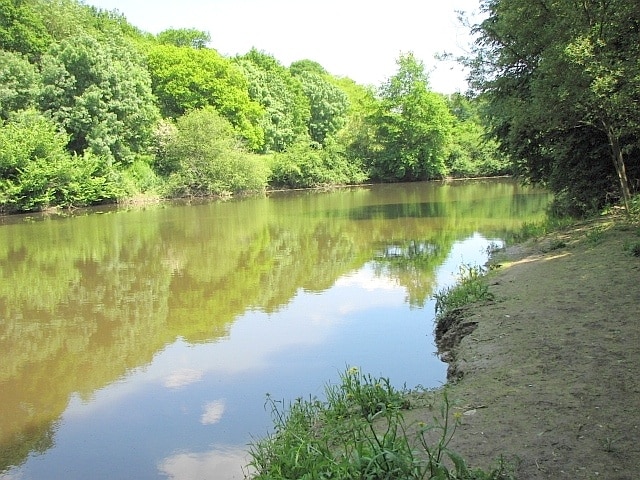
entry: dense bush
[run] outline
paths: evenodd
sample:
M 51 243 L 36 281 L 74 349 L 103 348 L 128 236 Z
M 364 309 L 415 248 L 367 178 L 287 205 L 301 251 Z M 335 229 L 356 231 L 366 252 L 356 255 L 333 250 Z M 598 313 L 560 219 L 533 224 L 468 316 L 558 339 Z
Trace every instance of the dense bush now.
M 271 164 L 271 184 L 276 187 L 301 188 L 362 183 L 367 178 L 360 164 L 349 160 L 340 146 L 334 142 L 330 141 L 323 147 L 307 138 L 302 138 L 284 152 L 273 154 Z
M 225 195 L 243 191 L 257 191 L 264 190 L 268 177 L 268 170 L 261 157 L 246 152 L 242 149 L 231 124 L 211 107 L 191 111 L 177 120 L 175 133 L 167 140 L 165 161 L 160 165 L 162 173 L 168 173 L 167 193 L 173 196 L 198 196 Z
M 124 194 L 118 175 L 104 159 L 87 152 L 83 155 L 69 154 L 66 150 L 67 137 L 58 132 L 54 123 L 35 111 L 31 110 L 17 114 L 9 121 L 0 126 L 0 210 L 7 212 L 39 210 L 54 206 L 65 207 L 83 206 L 108 200 L 114 200 Z

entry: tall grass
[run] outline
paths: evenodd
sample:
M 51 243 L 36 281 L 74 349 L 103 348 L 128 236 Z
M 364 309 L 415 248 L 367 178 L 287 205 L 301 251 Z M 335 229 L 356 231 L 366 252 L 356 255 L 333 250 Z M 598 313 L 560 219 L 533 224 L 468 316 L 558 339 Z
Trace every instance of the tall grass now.
M 268 396 L 266 405 L 271 411 L 274 424 L 273 432 L 250 446 L 250 469 L 255 473 L 252 478 L 264 480 L 305 479 L 391 479 L 492 480 L 511 478 L 505 465 L 501 463 L 489 472 L 468 468 L 465 461 L 448 447 L 462 416 L 452 414 L 448 396 L 443 392 L 442 405 L 429 421 L 407 425 L 402 412 L 411 407 L 409 391 L 394 389 L 387 378 L 378 378 L 363 374 L 356 368 L 350 368 L 340 376 L 341 384 L 325 386 L 326 400 L 322 401 L 315 398 L 299 399 L 287 405 Z
M 444 317 L 450 312 L 465 305 L 479 301 L 488 300 L 492 300 L 493 296 L 488 287 L 483 277 L 485 273 L 485 269 L 480 266 L 470 265 L 466 264 L 461 266 L 459 271 L 457 283 L 451 287 L 447 287 L 433 294 L 435 301 L 435 309 L 436 319 Z

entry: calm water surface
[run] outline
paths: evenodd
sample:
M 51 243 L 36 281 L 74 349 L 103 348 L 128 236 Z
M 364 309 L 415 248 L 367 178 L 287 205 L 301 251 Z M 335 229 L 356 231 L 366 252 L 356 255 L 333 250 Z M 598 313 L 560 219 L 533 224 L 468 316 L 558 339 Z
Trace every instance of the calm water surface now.
M 396 387 L 437 386 L 445 381 L 446 367 L 434 353 L 432 292 L 454 282 L 460 264 L 484 264 L 488 245 L 500 242 L 522 223 L 541 219 L 550 196 L 506 180 L 446 183 L 423 183 L 355 188 L 325 193 L 292 193 L 235 201 L 114 211 L 64 218 L 15 217 L 2 219 L 0 234 L 0 479 L 242 479 L 248 442 L 265 434 L 272 424 L 263 404 L 267 393 L 284 400 L 323 394 L 324 383 L 337 383 L 340 373 L 352 365 L 371 375 L 389 377 Z

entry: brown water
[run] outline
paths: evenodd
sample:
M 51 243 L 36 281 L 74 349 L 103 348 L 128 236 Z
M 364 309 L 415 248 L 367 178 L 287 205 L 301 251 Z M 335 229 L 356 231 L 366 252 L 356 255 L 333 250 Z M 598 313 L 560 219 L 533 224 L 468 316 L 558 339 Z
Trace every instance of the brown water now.
M 14 217 L 1 219 L 0 239 L 0 479 L 220 479 L 243 478 L 247 444 L 268 431 L 271 419 L 263 407 L 266 392 L 285 401 L 301 396 L 322 395 L 324 383 L 335 382 L 346 367 L 355 366 L 372 375 L 389 377 L 396 387 L 437 386 L 445 381 L 445 367 L 433 353 L 433 291 L 454 282 L 460 264 L 484 263 L 488 245 L 501 242 L 508 231 L 542 217 L 549 195 L 503 179 L 442 184 L 426 183 L 364 187 L 321 193 L 299 192 L 232 201 L 93 212 L 67 217 Z

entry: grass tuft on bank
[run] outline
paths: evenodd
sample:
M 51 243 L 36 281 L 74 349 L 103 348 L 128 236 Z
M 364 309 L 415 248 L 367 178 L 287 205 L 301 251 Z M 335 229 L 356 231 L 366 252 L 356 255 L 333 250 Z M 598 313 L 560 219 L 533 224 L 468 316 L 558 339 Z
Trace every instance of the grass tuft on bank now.
M 461 480 L 494 480 L 511 478 L 508 467 L 503 461 L 490 471 L 469 468 L 464 459 L 448 447 L 461 421 L 462 414 L 454 411 L 445 389 L 442 393 L 439 406 L 428 409 L 433 417 L 410 424 L 405 423 L 403 412 L 411 408 L 412 391 L 395 389 L 387 378 L 378 378 L 362 372 L 353 366 L 340 375 L 341 382 L 337 385 L 326 384 L 325 389 L 326 400 L 300 398 L 287 405 L 267 395 L 266 405 L 271 411 L 274 424 L 273 433 L 251 445 L 249 467 L 254 474 L 251 478 L 264 480 L 305 479 L 408 479 Z

